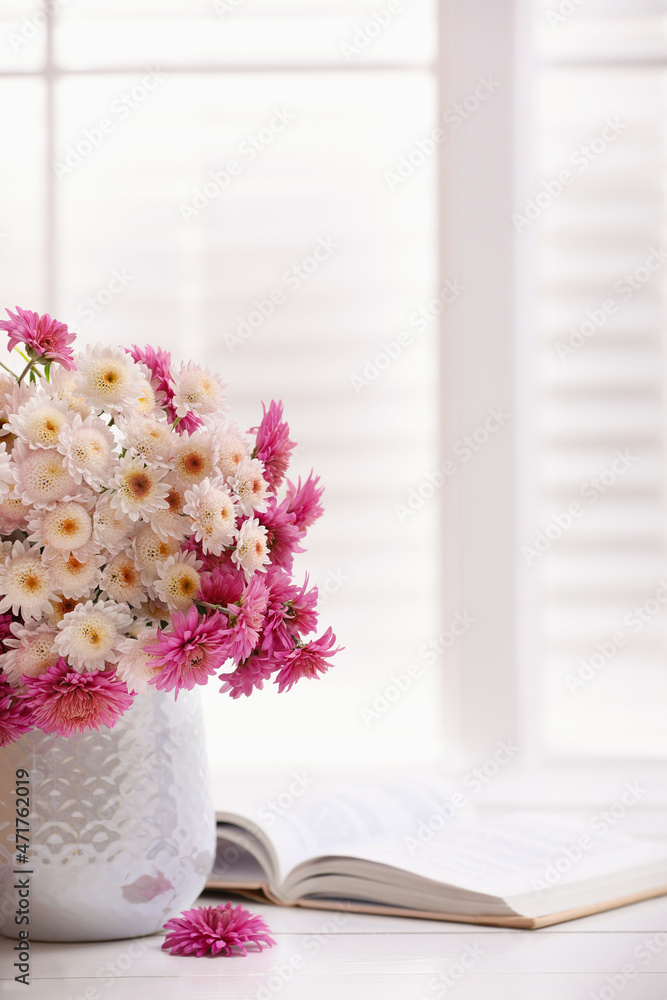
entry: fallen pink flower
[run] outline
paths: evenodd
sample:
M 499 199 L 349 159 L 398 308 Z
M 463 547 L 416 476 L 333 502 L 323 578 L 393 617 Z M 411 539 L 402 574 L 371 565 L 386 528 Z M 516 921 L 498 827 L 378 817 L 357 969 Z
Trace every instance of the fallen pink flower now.
M 269 930 L 263 918 L 252 914 L 240 905 L 235 907 L 229 902 L 222 906 L 200 907 L 185 911 L 179 917 L 168 920 L 164 926 L 168 933 L 161 948 L 177 955 L 195 955 L 201 957 L 209 953 L 213 956 L 220 954 L 230 956 L 235 949 L 246 957 L 248 946 L 255 946 L 258 951 L 276 944 L 269 934 Z

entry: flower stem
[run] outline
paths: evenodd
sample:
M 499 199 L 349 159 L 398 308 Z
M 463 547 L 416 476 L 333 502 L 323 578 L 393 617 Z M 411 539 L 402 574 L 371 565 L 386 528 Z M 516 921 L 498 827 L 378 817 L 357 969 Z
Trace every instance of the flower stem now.
M 220 611 L 230 616 L 230 612 L 226 610 L 225 606 L 217 604 L 213 604 L 205 601 L 196 601 L 197 604 L 210 609 Z
M 30 371 L 33 367 L 35 363 L 35 359 L 30 359 L 18 378 L 18 382 L 19 386 L 22 383 L 23 379 Z
M 15 373 L 7 366 L 4 363 L 0 362 L 0 366 L 6 370 L 8 372 L 16 379 L 17 377 Z

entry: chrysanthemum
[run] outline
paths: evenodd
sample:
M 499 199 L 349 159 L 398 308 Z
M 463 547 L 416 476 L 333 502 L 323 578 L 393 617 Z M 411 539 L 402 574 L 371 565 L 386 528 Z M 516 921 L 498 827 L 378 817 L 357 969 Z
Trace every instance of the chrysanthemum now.
M 166 604 L 171 612 L 183 612 L 188 610 L 192 604 L 199 589 L 200 583 L 200 575 L 198 571 L 202 565 L 193 552 L 178 552 L 162 562 L 157 563 L 158 576 L 153 585 L 157 597 Z
M 237 666 L 234 671 L 220 674 L 219 679 L 224 682 L 220 688 L 220 693 L 227 693 L 235 700 L 242 696 L 248 697 L 256 690 L 262 690 L 265 681 L 270 679 L 275 672 L 280 669 L 285 654 L 279 650 L 271 656 L 262 650 L 256 650 L 248 658 Z
M 53 448 L 57 446 L 60 433 L 70 419 L 65 404 L 40 393 L 39 395 L 34 395 L 15 412 L 9 415 L 7 421 L 7 426 L 10 431 L 33 448 Z
M 198 599 L 213 605 L 224 607 L 239 601 L 246 585 L 245 573 L 230 563 L 225 563 L 217 566 L 213 571 L 202 574 Z
M 166 496 L 167 508 L 159 510 L 150 517 L 150 523 L 155 532 L 165 541 L 171 540 L 182 541 L 191 529 L 191 520 L 184 514 L 185 496 L 185 488 L 182 484 L 174 483 L 167 477 L 165 481 L 168 487 L 168 492 Z
M 249 518 L 240 526 L 235 548 L 232 554 L 232 561 L 244 571 L 248 581 L 255 571 L 266 572 L 266 566 L 270 560 L 267 542 L 267 530 L 255 519 Z
M 150 585 L 157 576 L 157 564 L 164 561 L 179 550 L 178 542 L 173 538 L 166 540 L 157 535 L 150 525 L 143 525 L 137 532 L 132 541 L 132 547 L 136 564 L 140 571 L 142 583 L 146 586 Z
M 324 510 L 320 502 L 325 488 L 319 485 L 319 476 L 314 476 L 311 471 L 306 481 L 302 484 L 300 476 L 296 486 L 289 480 L 287 484 L 287 497 L 289 501 L 289 511 L 295 515 L 295 523 L 297 527 L 304 530 L 311 525 L 323 514 Z
M 85 551 L 76 554 L 59 552 L 54 552 L 45 557 L 54 589 L 68 599 L 81 598 L 87 598 L 99 586 L 101 578 L 101 567 L 106 559 L 99 553 L 91 551 L 86 547 Z
M 42 391 L 52 399 L 62 401 L 69 412 L 79 414 L 83 419 L 92 414 L 92 409 L 78 393 L 77 388 L 77 371 L 68 371 L 60 366 L 50 371 L 50 381 L 42 377 L 39 381 Z
M 127 449 L 128 453 L 142 459 L 146 462 L 158 465 L 168 463 L 178 439 L 165 420 L 159 420 L 153 416 L 144 416 L 138 415 L 126 419 L 120 418 L 117 422 L 123 445 Z
M 149 687 L 149 681 L 162 669 L 162 665 L 154 655 L 145 651 L 144 646 L 157 642 L 158 628 L 147 628 L 140 629 L 137 636 L 128 636 L 119 643 L 119 658 L 116 669 L 117 674 L 126 684 L 129 690 L 139 695 L 143 695 L 152 691 L 154 687 Z
M 111 728 L 122 714 L 132 705 L 133 699 L 126 686 L 113 669 L 96 671 L 92 673 L 80 673 L 70 667 L 62 657 L 41 676 L 27 679 L 26 683 L 28 690 L 26 701 L 30 704 L 34 725 L 44 732 L 65 736 L 91 729 L 99 730 L 102 725 Z
M 224 392 L 225 385 L 218 374 L 212 373 L 209 366 L 203 368 L 191 360 L 185 364 L 171 367 L 170 373 L 173 384 L 173 404 L 179 418 L 185 417 L 190 411 L 201 417 L 212 415 L 221 411 L 225 399 Z
M 70 422 L 64 425 L 58 438 L 57 449 L 63 457 L 65 467 L 74 481 L 79 485 L 83 479 L 95 489 L 106 483 L 114 471 L 115 459 L 115 441 L 110 429 L 98 416 L 90 415 L 83 420 L 78 412 Z
M 0 676 L 0 747 L 4 747 L 15 741 L 22 735 L 33 728 L 33 724 L 28 703 L 22 698 L 17 696 L 17 692 L 13 689 L 6 679 Z
M 105 567 L 102 576 L 101 586 L 108 596 L 117 602 L 126 603 L 132 607 L 140 607 L 146 598 L 145 590 L 142 582 L 140 570 L 136 567 L 132 558 L 124 552 L 112 557 Z
M 87 347 L 84 352 L 77 355 L 76 362 L 78 372 L 77 391 L 96 411 L 103 410 L 116 414 L 136 407 L 144 389 L 142 372 L 123 349 L 97 345 Z
M 10 457 L 4 441 L 0 443 L 0 500 L 8 497 L 13 486 L 14 481 L 10 461 Z
M 29 546 L 27 542 L 14 541 L 11 553 L 0 568 L 0 612 L 12 611 L 14 615 L 21 614 L 26 621 L 31 618 L 39 619 L 52 611 L 53 588 L 47 567 L 41 562 L 39 548 Z
M 189 487 L 200 482 L 205 478 L 209 478 L 215 473 L 215 455 L 213 450 L 211 436 L 199 431 L 192 434 L 183 434 L 176 447 L 173 462 L 173 470 L 184 486 Z
M 80 602 L 78 599 L 65 596 L 57 593 L 54 600 L 52 613 L 47 617 L 47 623 L 55 629 L 59 622 L 63 620 L 64 616 L 75 609 Z
M 283 480 L 288 467 L 291 453 L 296 443 L 289 440 L 289 425 L 282 419 L 283 413 L 283 403 L 271 401 L 268 412 L 262 403 L 263 417 L 259 426 L 251 429 L 251 432 L 256 432 L 256 442 L 254 454 L 262 463 L 264 468 L 264 475 L 272 491 L 276 492 Z
M 144 364 L 137 364 L 142 373 L 141 394 L 136 409 L 138 414 L 145 416 L 152 415 L 158 406 L 156 390 L 153 385 L 150 371 Z
M 292 583 L 288 575 L 280 569 L 272 567 L 268 572 L 267 585 L 269 589 L 269 596 L 262 635 L 262 648 L 269 653 L 274 653 L 276 649 L 292 650 L 300 636 L 310 633 L 317 628 L 318 615 L 316 610 L 318 595 L 318 587 L 308 588 L 308 576 L 302 586 L 298 587 Z
M 247 659 L 258 643 L 260 632 L 264 624 L 264 618 L 267 607 L 269 594 L 266 586 L 259 578 L 254 577 L 246 587 L 237 604 L 229 605 L 226 610 L 229 616 L 226 643 L 227 656 L 237 661 Z
M 257 521 L 267 529 L 267 544 L 272 565 L 279 566 L 288 572 L 292 571 L 294 554 L 305 550 L 298 543 L 305 533 L 305 529 L 300 529 L 296 524 L 296 515 L 289 510 L 289 499 L 285 498 L 279 505 L 274 495 L 268 498 L 267 510 L 257 515 Z
M 164 926 L 168 933 L 162 947 L 173 954 L 202 956 L 208 953 L 231 955 L 235 949 L 247 956 L 247 946 L 255 946 L 257 950 L 274 945 L 275 941 L 269 935 L 269 929 L 261 917 L 253 915 L 241 905 L 233 907 L 231 901 L 223 905 L 197 908 L 185 911 L 180 916 L 167 921 Z
M 118 462 L 116 475 L 109 482 L 110 489 L 114 491 L 111 497 L 111 506 L 119 509 L 134 521 L 141 517 L 147 519 L 153 514 L 162 509 L 168 509 L 167 497 L 169 490 L 168 484 L 162 482 L 165 472 L 145 463 L 140 459 L 127 455 Z
M 47 559 L 58 551 L 66 557 L 73 552 L 79 560 L 84 559 L 88 551 L 87 546 L 92 534 L 92 519 L 85 507 L 81 504 L 70 501 L 56 504 L 51 510 L 39 510 L 32 513 L 28 522 L 29 540 L 45 547 L 45 555 Z
M 250 456 L 248 444 L 238 428 L 234 423 L 226 423 L 212 429 L 217 465 L 224 480 L 230 476 L 234 476 L 240 464 Z
M 263 474 L 263 468 L 261 462 L 256 459 L 246 459 L 239 465 L 234 476 L 228 477 L 228 482 L 232 490 L 238 499 L 241 510 L 246 514 L 251 514 L 255 511 L 262 512 L 267 509 L 268 484 Z
M 93 515 L 93 539 L 111 554 L 115 554 L 127 548 L 132 530 L 133 524 L 132 520 L 119 509 L 111 505 L 111 496 L 107 493 L 99 496 Z
M 61 656 L 67 657 L 72 667 L 78 671 L 91 671 L 104 670 L 105 664 L 117 662 L 119 656 L 118 647 L 124 632 L 131 625 L 133 620 L 126 605 L 119 604 L 112 600 L 89 601 L 79 605 L 72 612 L 68 613 L 58 625 L 59 632 L 54 641 Z
M 155 656 L 155 666 L 161 668 L 149 682 L 161 690 L 174 691 L 176 696 L 181 689 L 191 690 L 196 684 L 205 684 L 209 677 L 224 663 L 225 655 L 219 651 L 225 637 L 225 621 L 217 611 L 210 617 L 200 617 L 195 607 L 191 607 L 186 615 L 175 612 L 169 631 L 158 630 L 157 642 L 146 644 L 145 651 Z
M 196 540 L 201 543 L 203 552 L 219 555 L 225 547 L 232 543 L 236 530 L 237 507 L 233 497 L 220 477 L 213 480 L 206 479 L 200 484 L 196 484 L 185 493 L 186 504 L 183 511 L 192 518 Z
M 0 329 L 8 333 L 8 349 L 12 351 L 17 344 L 22 343 L 27 347 L 31 356 L 39 357 L 42 362 L 54 361 L 68 369 L 74 368 L 74 359 L 70 346 L 76 338 L 75 333 L 69 333 L 67 325 L 51 318 L 47 313 L 41 316 L 36 312 L 21 309 L 17 305 L 15 314 L 8 309 L 9 320 L 0 322 Z
M 24 529 L 27 525 L 27 519 L 32 510 L 32 507 L 23 503 L 16 494 L 13 484 L 8 493 L 0 499 L 0 531 L 7 536 L 17 529 Z
M 15 621 L 10 628 L 14 637 L 5 639 L 4 644 L 9 650 L 0 656 L 0 667 L 13 687 L 21 687 L 21 678 L 25 675 L 31 677 L 39 676 L 58 661 L 59 656 L 54 646 L 56 629 L 45 623 L 41 623 L 35 627 L 26 627 Z
M 341 650 L 333 647 L 337 639 L 330 627 L 320 638 L 298 646 L 286 656 L 285 661 L 276 675 L 274 681 L 278 686 L 279 694 L 289 689 L 300 679 L 305 678 L 314 679 L 327 671 L 330 665 L 327 660 Z
M 15 483 L 14 493 L 25 504 L 31 504 L 38 508 L 52 509 L 59 501 L 75 500 L 85 502 L 90 496 L 90 491 L 76 484 L 65 468 L 62 457 L 56 449 L 31 449 L 25 442 L 17 441 L 12 452 L 12 472 Z

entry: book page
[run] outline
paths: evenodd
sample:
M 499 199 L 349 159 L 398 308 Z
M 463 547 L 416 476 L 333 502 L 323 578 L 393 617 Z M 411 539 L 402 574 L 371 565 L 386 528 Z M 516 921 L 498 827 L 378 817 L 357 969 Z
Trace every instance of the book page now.
M 394 867 L 423 877 L 474 892 L 503 898 L 553 890 L 563 893 L 575 883 L 616 875 L 647 864 L 667 865 L 667 849 L 661 845 L 629 838 L 611 831 L 597 838 L 579 824 L 551 817 L 546 818 L 529 814 L 447 828 L 425 843 L 406 838 L 396 838 L 362 848 L 354 856 Z
M 409 834 L 419 822 L 428 822 L 435 814 L 442 825 L 456 825 L 471 815 L 471 806 L 451 782 L 435 774 L 425 776 L 423 772 L 391 778 L 340 782 L 313 778 L 311 782 L 301 776 L 261 791 L 256 786 L 230 790 L 226 798 L 228 806 L 219 816 L 228 817 L 230 813 L 248 818 L 244 826 L 255 833 L 259 831 L 271 841 L 278 859 L 281 879 L 295 866 L 311 858 L 323 855 L 354 853 L 357 848 Z

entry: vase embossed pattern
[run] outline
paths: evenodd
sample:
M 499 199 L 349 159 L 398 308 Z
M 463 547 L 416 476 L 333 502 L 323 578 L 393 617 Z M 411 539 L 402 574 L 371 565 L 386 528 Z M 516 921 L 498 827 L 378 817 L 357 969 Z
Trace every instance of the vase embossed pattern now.
M 203 888 L 213 863 L 215 844 L 215 818 L 212 806 L 199 690 L 181 691 L 178 698 L 161 690 L 137 700 L 111 729 L 104 727 L 64 737 L 33 730 L 1 750 L 0 764 L 0 933 L 16 939 L 21 926 L 14 921 L 19 899 L 16 870 L 30 871 L 30 938 L 38 941 L 86 941 L 133 937 L 158 932 L 166 921 L 194 903 Z M 16 863 L 16 771 L 23 767 L 29 772 L 30 814 L 28 865 Z

